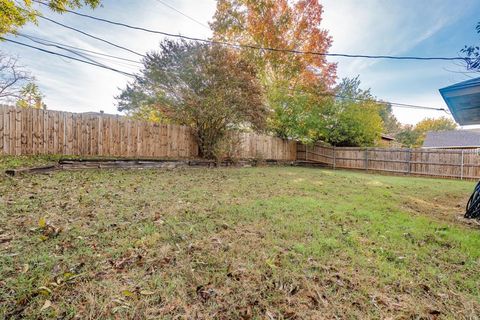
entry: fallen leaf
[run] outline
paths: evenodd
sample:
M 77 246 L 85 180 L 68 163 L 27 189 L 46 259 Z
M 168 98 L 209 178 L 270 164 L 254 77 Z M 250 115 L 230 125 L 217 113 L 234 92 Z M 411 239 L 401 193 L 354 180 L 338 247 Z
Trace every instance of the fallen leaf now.
M 128 310 L 130 307 L 126 305 L 123 305 L 115 307 L 112 309 L 112 313 L 115 314 L 122 311 L 123 310 Z
M 142 295 L 146 295 L 146 296 L 150 295 L 154 295 L 156 293 L 153 291 L 144 290 L 140 291 L 141 296 Z
M 121 292 L 123 296 L 127 297 L 131 297 L 135 295 L 132 291 L 128 290 L 124 290 Z
M 40 287 L 39 287 L 37 291 L 40 294 L 45 295 L 49 295 L 53 292 L 47 287 L 44 286 Z
M 52 302 L 50 300 L 46 300 L 43 306 L 41 307 L 40 312 L 42 312 L 47 309 L 51 307 L 52 306 Z
M 45 228 L 47 224 L 47 221 L 45 217 L 41 217 L 38 222 L 39 229 L 40 228 Z
M 24 274 L 28 272 L 29 270 L 29 266 L 28 264 L 24 264 L 22 269 L 22 273 Z
M 71 279 L 76 276 L 76 274 L 69 272 L 65 272 L 63 275 L 63 280 L 67 281 Z

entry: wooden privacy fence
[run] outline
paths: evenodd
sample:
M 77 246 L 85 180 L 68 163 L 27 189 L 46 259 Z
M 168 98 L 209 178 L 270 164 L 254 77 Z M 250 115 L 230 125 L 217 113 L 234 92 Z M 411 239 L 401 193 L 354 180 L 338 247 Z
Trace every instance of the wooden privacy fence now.
M 118 115 L 94 114 L 85 113 L 81 114 L 47 110 L 25 109 L 0 106 L 0 154 L 7 155 L 46 155 L 50 154 L 63 155 L 159 158 L 193 158 L 198 157 L 198 145 L 189 127 L 155 123 L 135 120 Z M 277 160 L 294 161 L 296 157 L 296 143 L 269 136 L 249 133 L 243 133 L 241 138 L 237 153 L 241 158 L 259 158 Z
M 234 153 L 235 157 L 242 159 L 254 159 L 252 158 L 270 160 L 292 161 L 296 160 L 296 148 L 297 143 L 295 141 L 282 139 L 277 137 L 252 133 L 239 133 L 240 143 L 238 150 Z
M 23 109 L 0 106 L 0 155 L 54 155 L 98 156 L 126 158 L 163 158 L 186 159 L 198 157 L 198 145 L 189 127 L 172 125 L 133 120 L 124 116 L 86 113 L 82 114 L 45 110 Z M 301 160 L 312 161 L 336 168 L 343 168 L 390 172 L 415 175 L 473 179 L 480 178 L 480 157 L 475 150 L 443 150 L 368 148 L 338 148 L 319 144 L 310 146 L 266 135 L 251 133 L 239 133 L 239 141 L 233 156 L 243 159 L 255 158 L 268 160 L 289 161 Z
M 480 178 L 480 157 L 477 150 L 465 149 L 467 150 L 441 149 L 437 150 L 427 149 L 373 148 L 355 148 L 333 147 L 321 145 L 306 146 L 299 144 L 297 148 L 297 160 L 302 160 L 318 162 L 337 168 L 343 168 L 389 172 L 406 174 L 411 175 L 417 175 L 466 179 L 476 179 Z

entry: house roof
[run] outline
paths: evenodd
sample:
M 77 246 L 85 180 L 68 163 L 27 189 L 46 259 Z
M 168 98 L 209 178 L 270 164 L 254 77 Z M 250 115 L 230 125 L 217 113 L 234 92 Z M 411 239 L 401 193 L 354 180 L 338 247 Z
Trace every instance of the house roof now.
M 480 147 L 480 130 L 452 130 L 450 131 L 428 132 L 426 136 L 425 140 L 423 144 L 423 148 L 475 148 Z
M 458 88 L 462 88 L 476 86 L 480 85 L 480 77 L 476 78 L 468 80 L 458 83 L 452 85 L 444 88 L 440 90 L 450 90 Z
M 480 77 L 478 77 L 443 88 L 439 90 L 442 96 L 450 110 L 455 120 L 461 125 L 467 125 L 480 124 Z
M 396 140 L 395 138 L 387 134 L 383 134 L 382 132 L 381 137 L 381 139 L 386 140 L 392 141 Z

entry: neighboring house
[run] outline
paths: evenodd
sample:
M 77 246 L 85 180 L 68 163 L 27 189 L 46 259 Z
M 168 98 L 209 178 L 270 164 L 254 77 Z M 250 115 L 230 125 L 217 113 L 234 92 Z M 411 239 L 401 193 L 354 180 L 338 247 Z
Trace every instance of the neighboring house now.
M 439 90 L 442 96 L 449 108 L 456 122 L 462 125 L 471 125 L 480 124 L 480 77 L 461 82 Z
M 392 148 L 401 147 L 401 143 L 397 142 L 395 138 L 386 134 L 381 134 L 381 139 L 379 143 L 379 146 L 383 147 L 387 147 Z
M 427 132 L 422 148 L 429 149 L 475 149 L 480 148 L 480 130 L 457 130 L 432 132 Z

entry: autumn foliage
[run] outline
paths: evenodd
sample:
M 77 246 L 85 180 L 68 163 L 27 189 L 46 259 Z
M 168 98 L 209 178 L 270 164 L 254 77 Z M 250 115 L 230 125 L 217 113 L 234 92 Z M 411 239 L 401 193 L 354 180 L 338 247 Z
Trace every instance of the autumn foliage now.
M 218 158 L 217 150 L 229 136 L 230 131 L 246 128 L 260 130 L 264 128 L 267 112 L 264 102 L 263 93 L 254 68 L 234 51 L 222 47 L 188 42 L 167 41 L 161 43 L 159 51 L 147 54 L 141 74 L 137 76 L 136 80 L 128 85 L 118 98 L 119 110 L 128 112 L 133 115 L 150 110 L 163 120 L 191 127 L 197 139 L 201 155 L 206 158 Z
M 307 143 L 321 140 L 335 145 L 352 146 L 374 146 L 384 129 L 383 124 L 389 120 L 389 127 L 395 127 L 391 112 L 378 103 L 368 90 L 361 90 L 359 78 L 344 80 L 336 86 L 336 64 L 329 62 L 323 53 L 327 53 L 333 40 L 321 26 L 323 7 L 317 0 L 218 0 L 216 12 L 210 25 L 214 32 L 213 39 L 220 42 L 227 42 L 238 46 L 198 43 L 163 41 L 159 52 L 149 54 L 144 61 L 144 69 L 135 82 L 130 84 L 119 98 L 119 109 L 138 117 L 184 124 L 194 128 L 203 156 L 210 158 L 215 157 L 215 150 L 229 134 L 232 129 L 245 128 L 252 130 L 265 128 L 270 133 L 285 139 L 296 139 Z M 338 96 L 348 95 L 346 100 Z
M 317 117 L 325 99 L 325 93 L 331 92 L 336 78 L 336 64 L 329 63 L 324 55 L 291 53 L 278 51 L 277 49 L 325 53 L 330 48 L 332 40 L 327 31 L 320 27 L 322 19 L 323 7 L 317 0 L 299 0 L 294 2 L 285 0 L 218 0 L 217 9 L 211 26 L 216 40 L 229 42 L 242 45 L 266 48 L 261 50 L 242 47 L 241 54 L 254 65 L 265 91 L 269 108 L 272 112 L 269 118 L 269 129 L 278 136 L 286 138 L 304 138 L 305 134 L 311 139 L 312 125 L 316 125 L 313 117 Z
M 327 52 L 331 45 L 332 40 L 327 31 L 320 27 L 322 19 L 323 7 L 317 0 L 300 0 L 293 3 L 286 0 L 262 0 L 258 1 L 244 0 L 219 0 L 213 22 L 211 24 L 216 39 L 244 45 L 252 45 L 267 48 L 293 50 L 311 52 Z M 267 84 L 278 81 L 286 81 L 292 86 L 299 83 L 306 84 L 317 84 L 321 82 L 327 87 L 333 86 L 335 79 L 336 65 L 327 61 L 325 56 L 310 54 L 296 54 L 265 50 L 245 49 L 244 54 L 254 61 L 256 66 L 263 74 L 265 83 Z

